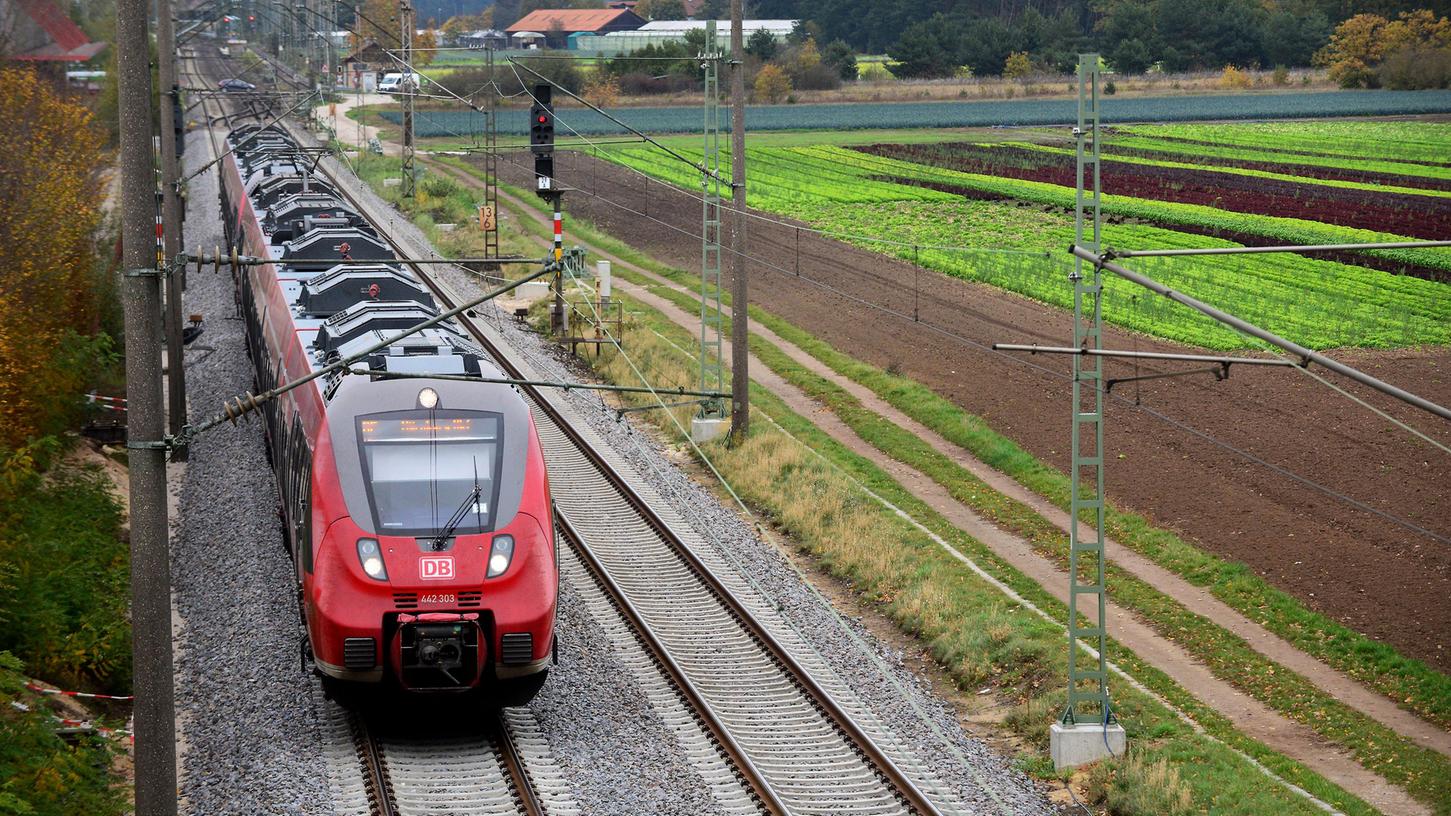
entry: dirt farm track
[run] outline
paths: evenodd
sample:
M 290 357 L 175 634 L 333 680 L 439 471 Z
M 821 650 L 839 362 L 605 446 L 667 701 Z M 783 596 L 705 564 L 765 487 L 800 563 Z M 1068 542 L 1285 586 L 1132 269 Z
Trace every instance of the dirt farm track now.
M 1292 369 L 1240 366 L 1225 383 L 1200 375 L 1116 388 L 1107 412 L 1108 492 L 1121 506 L 1141 512 L 1222 557 L 1241 561 L 1308 605 L 1445 671 L 1451 665 L 1451 465 L 1447 456 Z M 1058 356 L 1008 357 L 981 348 L 996 342 L 1070 345 L 1071 325 L 1066 313 L 995 289 L 923 272 L 919 325 L 913 323 L 913 266 L 805 233 L 801 238 L 801 278 L 753 262 L 751 302 L 873 365 L 898 370 L 988 420 L 993 428 L 1062 470 L 1068 470 L 1069 360 Z M 560 176 L 580 191 L 566 198 L 566 218 L 583 218 L 679 269 L 698 270 L 700 261 L 699 234 L 700 204 L 686 195 L 611 164 L 573 153 L 560 156 Z M 1451 349 L 1335 352 L 1335 357 L 1442 404 L 1451 403 Z M 750 254 L 792 269 L 795 230 L 751 222 Z M 1449 444 L 1451 425 L 1339 379 L 1336 383 Z M 1271 464 L 1439 535 L 1440 541 L 1346 503 L 1272 469 Z M 1104 347 L 1178 351 L 1184 348 L 1110 329 Z M 531 178 L 519 160 L 500 162 L 503 180 L 527 189 Z M 1153 411 L 1264 461 L 1260 464 L 1154 415 Z M 1128 364 L 1109 362 L 1109 376 L 1131 375 Z M 893 309 L 905 318 L 864 305 L 853 298 Z M 1140 373 L 1170 369 L 1171 365 L 1140 366 Z

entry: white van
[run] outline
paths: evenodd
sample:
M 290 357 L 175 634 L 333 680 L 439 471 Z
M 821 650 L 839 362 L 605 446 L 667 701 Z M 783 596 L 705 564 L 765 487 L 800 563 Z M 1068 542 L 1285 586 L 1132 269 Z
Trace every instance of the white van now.
M 420 86 L 421 76 L 417 73 L 408 73 L 394 72 L 385 74 L 379 83 L 377 89 L 381 93 L 397 93 L 409 87 L 415 90 Z

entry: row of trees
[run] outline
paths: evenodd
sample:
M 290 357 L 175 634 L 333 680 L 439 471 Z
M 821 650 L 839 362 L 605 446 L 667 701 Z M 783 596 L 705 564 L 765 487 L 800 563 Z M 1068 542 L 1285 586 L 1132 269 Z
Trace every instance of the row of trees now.
M 820 26 L 819 41 L 843 40 L 859 53 L 882 54 L 892 48 L 909 28 L 938 14 L 957 20 L 996 20 L 1015 30 L 1031 12 L 1050 20 L 1063 15 L 1072 25 L 1073 35 L 1082 38 L 1082 45 L 1098 48 L 1103 54 L 1111 50 L 1097 37 L 1099 20 L 1114 14 L 1115 7 L 1126 0 L 894 0 L 888 3 L 877 0 L 753 0 L 748 5 L 750 15 L 759 18 L 785 18 L 809 20 Z M 1393 19 L 1407 4 L 1393 0 L 1297 0 L 1292 4 L 1282 0 L 1242 4 L 1234 13 L 1250 12 L 1249 6 L 1261 6 L 1267 17 L 1281 10 L 1297 16 L 1322 18 L 1325 22 L 1321 40 L 1310 51 L 1322 44 L 1331 26 L 1363 12 Z M 1213 19 L 1224 14 L 1215 2 L 1183 4 L 1189 13 L 1203 13 L 1209 26 L 1221 25 Z M 1420 4 L 1439 17 L 1451 15 L 1451 0 L 1431 0 Z M 1145 3 L 1153 12 L 1157 3 Z M 1153 45 L 1145 39 L 1146 48 Z
M 1119 73 L 1141 73 L 1157 64 L 1167 71 L 1213 69 L 1228 65 L 1309 65 L 1316 51 L 1326 43 L 1332 28 L 1328 18 L 1308 0 L 1273 0 L 1268 4 L 1255 0 L 1113 0 L 1085 26 L 1080 9 L 1065 7 L 1049 17 L 1030 7 L 1013 21 L 998 17 L 971 17 L 940 13 L 908 27 L 887 52 L 901 67 L 893 71 L 901 76 L 922 77 L 947 76 L 966 68 L 976 75 L 1001 75 L 1009 54 L 1026 52 L 1034 68 L 1055 72 L 1070 70 L 1078 53 L 1098 50 Z

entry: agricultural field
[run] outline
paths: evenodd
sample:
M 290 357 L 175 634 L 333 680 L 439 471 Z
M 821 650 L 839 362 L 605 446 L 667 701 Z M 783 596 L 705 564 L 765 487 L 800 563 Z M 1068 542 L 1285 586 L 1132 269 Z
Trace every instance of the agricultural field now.
M 751 131 L 880 129 L 885 128 L 939 128 L 1047 125 L 1072 122 L 1076 116 L 1075 99 L 1028 99 L 995 101 L 869 103 L 747 106 L 746 125 Z M 1286 92 L 1116 99 L 1106 112 L 1104 122 L 1167 122 L 1203 120 L 1451 113 L 1451 91 L 1374 91 Z M 620 120 L 646 133 L 688 133 L 700 131 L 702 114 L 700 106 L 623 108 L 612 111 Z M 467 110 L 419 111 L 414 122 L 418 138 L 464 137 L 484 131 L 482 115 Z M 604 135 L 625 133 L 619 125 L 592 111 L 561 107 L 558 116 L 560 134 Z M 501 110 L 498 129 L 501 135 L 522 135 L 527 132 L 526 109 Z M 385 111 L 382 117 L 395 124 L 401 121 L 400 111 Z M 721 107 L 722 126 L 727 126 L 728 109 Z
M 1425 122 L 1318 122 L 1241 125 L 1143 125 L 1113 130 L 1104 142 L 1102 173 L 1105 244 L 1119 249 L 1443 239 L 1451 236 L 1451 127 Z M 749 151 L 749 204 L 835 234 L 844 240 L 1058 306 L 1071 306 L 1066 248 L 1073 238 L 1074 151 L 1060 131 L 1017 132 L 1011 141 L 768 146 Z M 1140 271 L 1311 347 L 1399 347 L 1451 343 L 1451 254 L 1440 250 L 1389 250 L 1312 256 L 1280 254 L 1183 259 L 1143 258 L 1130 264 Z M 1250 340 L 1115 278 L 1107 281 L 1106 318 L 1119 325 L 1171 340 L 1216 349 L 1253 347 Z M 612 148 L 611 159 L 687 189 L 697 184 L 691 168 L 647 148 Z

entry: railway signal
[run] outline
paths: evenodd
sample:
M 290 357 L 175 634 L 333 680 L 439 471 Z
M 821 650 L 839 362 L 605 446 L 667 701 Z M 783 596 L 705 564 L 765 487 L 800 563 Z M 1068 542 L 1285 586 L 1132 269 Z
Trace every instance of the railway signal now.
M 548 84 L 536 84 L 533 89 L 534 103 L 531 107 L 530 144 L 532 152 L 537 155 L 552 154 L 554 147 L 554 113 L 552 105 L 552 86 Z
M 557 204 L 557 195 L 554 182 L 554 165 L 553 160 L 555 117 L 552 105 L 552 85 L 542 83 L 534 85 L 532 94 L 534 101 L 530 113 L 530 148 L 535 157 L 536 192 L 542 197 Z

